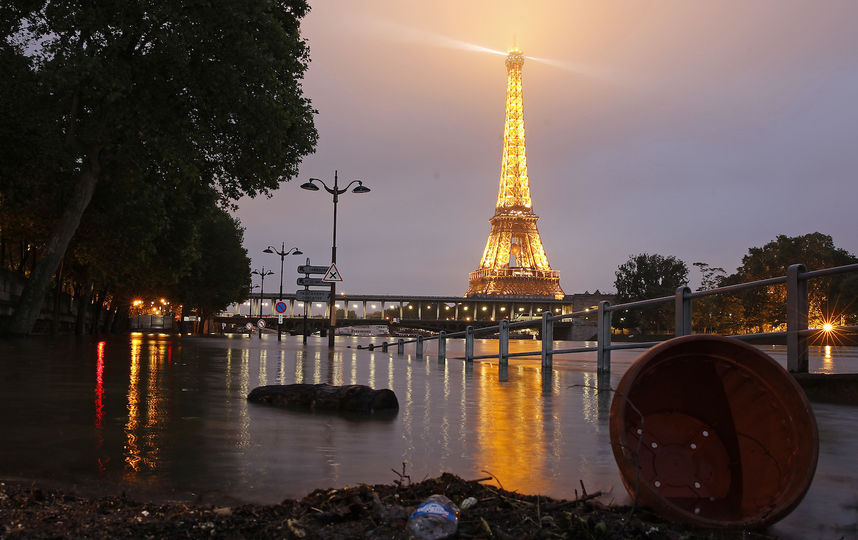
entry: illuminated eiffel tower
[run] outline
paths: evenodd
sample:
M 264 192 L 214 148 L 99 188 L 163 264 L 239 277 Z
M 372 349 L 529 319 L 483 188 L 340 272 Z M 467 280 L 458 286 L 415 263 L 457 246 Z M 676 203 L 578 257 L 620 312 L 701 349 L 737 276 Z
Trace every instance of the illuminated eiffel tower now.
M 532 296 L 561 298 L 565 295 L 559 284 L 559 272 L 551 270 L 536 224 L 538 217 L 533 212 L 527 172 L 522 97 L 522 67 L 524 60 L 523 53 L 516 48 L 509 52 L 505 62 L 507 70 L 507 89 L 502 162 L 498 196 L 495 214 L 490 220 L 491 229 L 479 268 L 469 274 L 469 286 L 465 297 L 496 296 Z

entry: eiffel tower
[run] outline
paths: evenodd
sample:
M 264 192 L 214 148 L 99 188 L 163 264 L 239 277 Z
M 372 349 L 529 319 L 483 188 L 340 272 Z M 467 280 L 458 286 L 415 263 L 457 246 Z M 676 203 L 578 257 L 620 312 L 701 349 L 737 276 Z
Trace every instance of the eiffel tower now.
M 551 269 L 540 238 L 536 223 L 539 218 L 533 212 L 527 172 L 522 97 L 522 68 L 524 57 L 521 51 L 515 48 L 509 52 L 505 62 L 507 70 L 507 89 L 502 162 L 496 211 L 490 220 L 491 228 L 488 240 L 478 269 L 470 274 L 466 297 L 503 296 L 527 296 L 563 298 L 564 294 L 559 282 L 559 272 Z

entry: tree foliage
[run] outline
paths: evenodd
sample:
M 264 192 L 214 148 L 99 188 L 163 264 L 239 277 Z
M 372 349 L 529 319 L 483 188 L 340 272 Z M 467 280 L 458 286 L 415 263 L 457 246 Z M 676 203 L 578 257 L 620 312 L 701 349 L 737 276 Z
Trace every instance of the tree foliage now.
M 149 211 L 162 214 L 173 194 L 184 200 L 204 192 L 215 193 L 222 205 L 246 195 L 268 194 L 297 173 L 301 158 L 313 150 L 316 139 L 311 103 L 303 96 L 300 82 L 308 63 L 308 50 L 299 32 L 299 22 L 308 10 L 305 0 L 225 0 L 214 5 L 193 0 L 150 0 L 142 2 L 78 2 L 70 0 L 11 0 L 0 5 L 0 61 L 3 67 L 0 136 L 0 225 L 4 239 L 27 242 L 37 255 L 10 331 L 29 333 L 48 283 L 66 252 L 99 185 L 110 183 L 109 190 L 126 197 L 144 192 L 132 212 Z M 34 216 L 32 226 L 22 231 L 12 229 L 17 217 Z M 180 221 L 179 214 L 169 213 L 169 221 Z M 145 182 L 158 186 L 146 193 Z
M 816 232 L 794 237 L 780 235 L 774 240 L 761 247 L 751 247 L 742 260 L 742 264 L 735 273 L 724 278 L 724 284 L 741 283 L 785 275 L 787 268 L 793 264 L 803 264 L 808 271 L 856 263 L 858 259 L 852 254 L 835 246 L 831 236 Z M 855 320 L 858 313 L 858 278 L 853 274 L 843 276 L 812 279 L 808 285 L 811 324 L 817 324 L 823 321 L 844 319 Z M 780 327 L 786 323 L 785 297 L 786 291 L 784 285 L 773 285 L 741 293 L 740 298 L 745 323 L 759 331 L 766 331 Z
M 225 309 L 231 302 L 244 300 L 247 296 L 250 271 L 250 260 L 243 245 L 243 230 L 238 221 L 222 209 L 214 208 L 201 222 L 199 230 L 199 256 L 193 263 L 186 279 L 177 285 L 172 297 L 183 303 L 186 308 L 195 308 L 203 320 L 208 320 L 215 312 Z
M 617 303 L 624 303 L 673 295 L 678 287 L 688 283 L 688 269 L 685 263 L 675 257 L 643 253 L 629 258 L 626 262 L 619 266 L 615 274 L 615 287 L 617 291 Z M 649 333 L 654 332 L 658 333 L 672 325 L 671 319 L 673 308 L 662 304 L 649 308 L 623 312 L 619 319 L 613 322 L 620 328 L 639 328 L 643 332 Z
M 720 295 L 695 298 L 692 309 L 693 327 L 696 331 L 703 333 L 723 333 L 735 319 L 732 314 L 731 303 L 726 297 Z M 720 267 L 713 267 L 703 262 L 693 262 L 693 266 L 697 267 L 701 274 L 701 284 L 696 291 L 705 291 L 714 289 L 721 286 L 726 275 L 726 271 Z

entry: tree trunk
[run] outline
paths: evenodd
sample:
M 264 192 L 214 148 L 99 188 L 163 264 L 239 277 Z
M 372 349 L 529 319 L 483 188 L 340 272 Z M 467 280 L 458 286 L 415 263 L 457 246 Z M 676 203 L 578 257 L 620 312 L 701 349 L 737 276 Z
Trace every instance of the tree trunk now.
M 63 265 L 61 261 L 59 269 L 57 273 L 56 284 L 54 292 L 54 298 L 53 313 L 51 323 L 51 334 L 56 335 L 59 331 L 60 304 L 60 300 L 62 292 L 62 283 Z
M 118 298 L 114 295 L 111 302 L 111 307 L 108 313 L 107 320 L 104 327 L 104 331 L 107 333 L 115 333 L 113 328 L 116 321 L 116 315 L 119 310 L 122 303 Z
M 75 330 L 76 335 L 81 336 L 85 334 L 86 328 L 86 320 L 91 298 L 91 284 L 81 285 L 80 294 L 76 294 L 78 302 L 77 307 L 77 312 Z
M 51 278 L 57 270 L 70 242 L 78 227 L 84 212 L 91 200 L 100 172 L 98 157 L 100 146 L 91 148 L 89 155 L 89 168 L 80 175 L 68 203 L 55 227 L 49 240 L 43 257 L 39 260 L 25 285 L 15 310 L 6 327 L 6 332 L 10 334 L 26 335 L 32 332 L 41 309 Z
M 130 327 L 130 300 L 124 297 L 119 301 L 117 302 L 112 329 L 112 333 L 123 333 L 129 331 Z
M 93 322 L 90 333 L 94 335 L 101 333 L 101 326 L 104 319 L 104 308 L 103 308 L 106 296 L 106 290 L 98 291 L 95 296 Z

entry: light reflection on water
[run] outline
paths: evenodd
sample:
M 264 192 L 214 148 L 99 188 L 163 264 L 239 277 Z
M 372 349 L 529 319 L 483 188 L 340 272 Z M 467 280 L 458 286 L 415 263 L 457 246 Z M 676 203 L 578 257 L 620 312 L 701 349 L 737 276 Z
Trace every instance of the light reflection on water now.
M 369 339 L 342 339 L 332 353 L 316 339 L 305 350 L 298 339 L 195 339 L 135 334 L 131 338 L 94 342 L 60 342 L 70 353 L 56 354 L 57 340 L 29 341 L 24 352 L 27 362 L 3 363 L 9 376 L 0 380 L 0 400 L 18 414 L 0 416 L 0 429 L 10 436 L 0 441 L 0 475 L 155 486 L 167 492 L 201 495 L 206 500 L 233 499 L 272 503 L 287 497 L 300 497 L 316 488 L 392 481 L 403 464 L 414 481 L 449 471 L 469 479 L 493 475 L 505 489 L 570 498 L 581 481 L 589 491 L 611 491 L 614 502 L 628 502 L 610 450 L 608 423 L 612 387 L 640 351 L 614 351 L 612 375 L 599 378 L 595 372 L 595 353 L 555 359 L 554 370 L 544 371 L 538 356 L 513 359 L 504 373 L 495 360 L 466 364 L 458 357 L 465 350 L 462 341 L 449 341 L 447 361 L 437 360 L 430 345 L 424 358 L 355 349 Z M 858 501 L 858 479 L 851 460 L 858 448 L 858 419 L 851 408 L 818 406 L 822 453 L 816 480 L 806 500 L 778 529 L 781 535 L 821 520 L 838 524 L 846 519 L 824 500 L 832 490 L 845 498 L 841 507 Z M 377 419 L 281 410 L 247 403 L 245 397 L 254 386 L 295 383 L 365 384 L 395 390 L 401 407 L 395 418 Z M 816 347 L 811 349 L 811 371 L 858 372 L 858 351 L 850 347 Z M 537 350 L 539 342 L 512 340 L 510 352 Z M 477 354 L 497 352 L 497 341 L 476 340 Z M 0 359 L 20 356 L 13 344 L 0 343 Z M 784 347 L 760 347 L 783 365 Z

